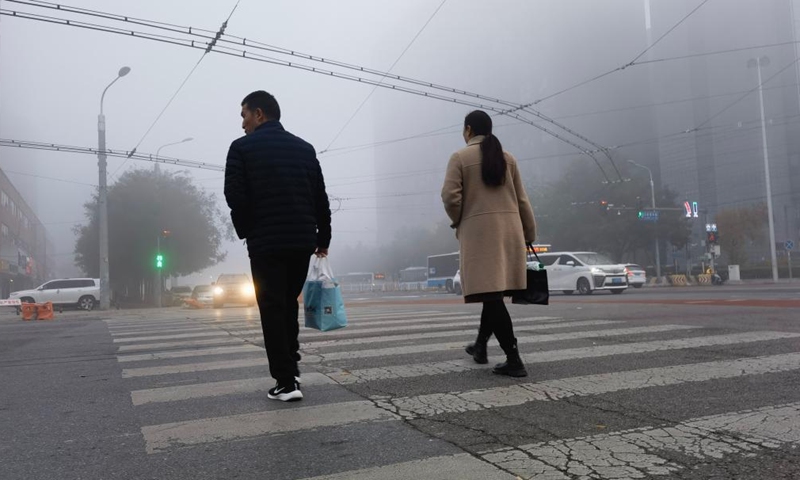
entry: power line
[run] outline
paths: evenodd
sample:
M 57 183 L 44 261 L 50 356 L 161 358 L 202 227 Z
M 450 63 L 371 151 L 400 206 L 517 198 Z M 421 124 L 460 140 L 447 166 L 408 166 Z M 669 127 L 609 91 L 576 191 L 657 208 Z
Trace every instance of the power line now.
M 222 24 L 215 36 L 208 45 L 206 49 L 193 67 L 189 72 L 172 96 L 142 137 L 137 144 L 131 151 L 128 157 L 129 159 L 135 153 L 170 106 L 204 59 L 211 50 L 222 35 L 223 35 L 229 21 L 239 5 L 241 0 L 237 0 L 233 8 L 227 18 Z M 123 168 L 127 162 L 127 158 L 112 175 L 112 177 Z
M 617 72 L 636 65 L 636 61 L 644 55 L 696 12 L 710 0 L 703 0 L 699 5 L 685 16 L 657 40 L 634 58 L 633 60 L 627 63 L 574 85 L 561 90 L 542 98 L 536 100 L 523 106 L 526 107 L 533 106 L 563 94 L 591 83 Z
M 442 1 L 421 28 L 407 45 L 401 53 L 389 68 L 386 73 L 391 72 L 397 64 L 416 41 L 444 5 L 447 0 L 442 0 Z M 326 148 L 319 152 L 321 154 L 329 150 L 353 120 L 376 91 L 378 87 L 374 86 L 368 95 L 364 99 L 351 116 L 340 129 Z M 381 84 L 386 77 L 386 76 L 381 77 Z
M 99 185 L 95 184 L 87 183 L 68 180 L 60 178 L 46 176 L 16 171 L 11 170 L 3 169 L 3 172 L 16 175 L 24 176 L 55 181 L 66 183 L 93 187 L 95 188 Z M 0 145 L 1 146 L 5 145 Z
M 208 163 L 186 160 L 161 156 L 157 156 L 153 154 L 137 153 L 133 154 L 127 151 L 106 149 L 105 154 L 110 157 L 119 158 L 132 158 L 136 160 L 193 168 L 217 171 L 224 171 L 225 166 Z M 98 148 L 90 147 L 84 147 L 49 143 L 0 138 L 0 147 L 17 148 L 52 151 L 92 155 L 96 156 L 99 152 Z
M 614 163 L 606 148 L 592 142 L 563 125 L 526 106 L 518 106 L 514 103 L 462 90 L 400 76 L 367 68 L 278 48 L 241 39 L 242 45 L 257 49 L 266 50 L 307 59 L 384 77 L 379 81 L 273 58 L 232 47 L 223 47 L 207 44 L 205 48 L 193 41 L 126 30 L 83 22 L 78 22 L 52 17 L 0 9 L 0 14 L 10 15 L 15 17 L 95 30 L 157 41 L 192 48 L 203 48 L 210 51 L 306 71 L 367 84 L 491 111 L 518 119 L 572 146 L 592 159 L 607 179 L 608 176 L 593 153 L 602 152 Z M 386 77 L 413 84 L 514 107 L 506 110 L 491 106 L 391 84 L 383 83 Z M 513 112 L 524 110 L 568 132 L 597 147 L 597 152 L 592 152 L 554 132 Z M 188 27 L 188 35 L 202 36 L 192 32 L 192 28 Z M 165 29 L 157 24 L 148 24 L 152 28 Z M 117 16 L 116 20 L 128 22 L 126 18 Z M 219 40 L 228 43 L 234 43 L 223 38 Z M 14 0 L 18 3 L 26 3 L 19 0 Z

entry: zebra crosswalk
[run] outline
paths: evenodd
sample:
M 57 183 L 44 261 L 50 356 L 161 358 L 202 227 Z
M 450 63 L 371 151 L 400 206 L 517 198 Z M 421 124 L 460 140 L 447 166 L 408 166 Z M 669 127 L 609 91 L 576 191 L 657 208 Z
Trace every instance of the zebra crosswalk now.
M 223 449 L 232 442 L 265 445 L 295 437 L 327 449 L 331 438 L 370 438 L 376 455 L 356 456 L 351 463 L 336 462 L 330 469 L 291 469 L 274 478 L 327 480 L 428 478 L 461 479 L 567 479 L 668 478 L 690 468 L 691 461 L 704 464 L 762 454 L 800 445 L 800 392 L 784 389 L 773 399 L 764 393 L 751 399 L 741 395 L 740 385 L 797 385 L 800 378 L 800 333 L 763 329 L 739 330 L 611 318 L 514 315 L 515 333 L 530 377 L 516 380 L 490 374 L 491 365 L 504 360 L 496 344 L 490 344 L 490 365 L 476 365 L 462 350 L 475 336 L 479 315 L 462 307 L 369 306 L 350 308 L 348 328 L 327 333 L 301 329 L 302 386 L 307 398 L 300 404 L 288 405 L 266 400 L 266 391 L 275 384 L 269 376 L 260 325 L 253 314 L 202 312 L 168 318 L 122 318 L 105 320 L 116 347 L 118 364 L 139 420 L 145 453 L 165 456 L 189 449 Z M 417 440 L 399 449 L 395 443 L 410 436 Z M 346 457 L 351 454 L 344 445 L 335 451 Z M 707 402 L 697 395 L 708 391 Z M 512 311 L 530 314 L 531 308 Z

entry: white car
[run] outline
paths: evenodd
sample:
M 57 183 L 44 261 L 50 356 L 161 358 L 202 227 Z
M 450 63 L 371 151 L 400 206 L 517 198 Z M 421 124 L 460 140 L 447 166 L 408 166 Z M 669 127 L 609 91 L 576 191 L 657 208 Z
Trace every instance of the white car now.
M 35 289 L 13 292 L 9 295 L 9 299 L 18 299 L 23 303 L 45 303 L 50 302 L 56 305 L 75 305 L 84 310 L 91 310 L 97 305 L 100 295 L 100 279 L 82 278 L 52 280 Z
M 641 266 L 634 264 L 627 264 L 625 267 L 628 278 L 628 284 L 636 288 L 642 288 L 646 283 L 646 271 Z
M 547 272 L 549 291 L 561 291 L 566 294 L 571 294 L 576 291 L 581 294 L 588 295 L 597 290 L 606 290 L 616 294 L 621 294 L 628 286 L 628 280 L 624 265 L 614 264 L 612 260 L 600 254 L 592 252 L 556 252 L 538 255 Z

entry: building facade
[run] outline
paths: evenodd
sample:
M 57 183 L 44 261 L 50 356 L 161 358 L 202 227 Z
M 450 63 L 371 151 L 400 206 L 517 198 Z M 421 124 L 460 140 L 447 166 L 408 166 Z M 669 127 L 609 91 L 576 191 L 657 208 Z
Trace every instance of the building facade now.
M 36 287 L 51 277 L 49 273 L 52 268 L 52 258 L 47 257 L 53 253 L 53 244 L 47 240 L 47 232 L 35 213 L 24 199 L 24 192 L 19 191 L 4 172 L 0 169 L 0 297 L 7 299 L 9 292 Z

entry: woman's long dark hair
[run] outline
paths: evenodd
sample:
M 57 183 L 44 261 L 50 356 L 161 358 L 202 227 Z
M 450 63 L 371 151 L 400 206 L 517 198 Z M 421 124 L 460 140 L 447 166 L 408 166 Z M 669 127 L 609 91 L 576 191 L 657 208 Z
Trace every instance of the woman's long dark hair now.
M 473 135 L 481 135 L 485 136 L 480 145 L 482 156 L 482 178 L 484 183 L 488 186 L 499 186 L 505 184 L 507 165 L 502 146 L 498 138 L 492 132 L 492 119 L 486 112 L 479 110 L 475 110 L 465 117 L 464 127 L 470 126 Z

